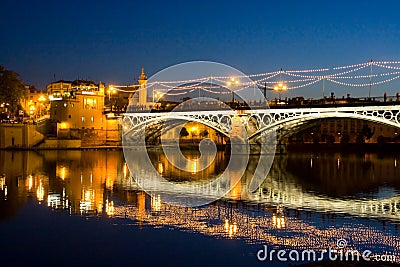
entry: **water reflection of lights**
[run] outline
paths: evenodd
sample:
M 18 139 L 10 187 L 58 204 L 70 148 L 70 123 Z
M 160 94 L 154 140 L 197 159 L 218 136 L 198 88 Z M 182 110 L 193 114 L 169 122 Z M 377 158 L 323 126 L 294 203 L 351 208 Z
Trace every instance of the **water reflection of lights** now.
M 4 198 L 7 199 L 8 191 L 8 189 L 6 183 L 6 178 L 4 176 L 0 176 L 0 187 L 2 192 L 3 190 L 4 194 Z
M 37 199 L 39 202 L 39 203 L 44 200 L 44 189 L 43 184 L 41 178 L 39 181 L 39 185 L 36 192 L 37 198 Z
M 195 209 L 171 206 L 165 203 L 162 212 L 155 213 L 143 210 L 145 203 L 138 204 L 138 207 L 130 206 L 115 206 L 115 212 L 114 217 L 130 219 L 158 227 L 163 226 L 169 226 L 176 227 L 196 233 L 200 233 L 211 236 L 224 237 L 243 239 L 250 243 L 257 244 L 270 244 L 295 248 L 300 249 L 323 249 L 336 246 L 334 242 L 339 238 L 351 239 L 355 247 L 360 246 L 375 246 L 379 244 L 393 250 L 396 255 L 400 254 L 397 249 L 400 245 L 400 237 L 370 225 L 356 224 L 346 224 L 338 226 L 333 225 L 327 228 L 320 228 L 311 220 L 288 216 L 279 213 L 279 206 L 277 212 L 271 216 L 268 209 L 259 209 L 252 207 L 232 208 L 216 205 L 211 205 Z M 214 224 L 209 222 L 220 221 L 220 217 L 230 218 L 222 220 L 221 224 Z M 280 229 L 279 233 L 274 230 Z
M 61 198 L 60 194 L 54 193 L 49 193 L 48 198 L 47 196 L 47 201 L 48 207 L 55 208 L 59 208 L 57 207 L 61 206 Z
M 278 229 L 285 228 L 285 217 L 281 215 L 275 215 L 275 213 L 272 217 L 272 225 L 273 227 Z
M 61 165 L 57 164 L 56 169 L 56 176 L 63 180 L 67 179 L 69 174 L 69 171 L 68 166 Z
M 28 186 L 28 190 L 31 191 L 33 186 L 33 179 L 32 175 L 29 175 L 27 181 L 28 185 L 26 186 Z
M 109 178 L 108 176 L 106 179 L 106 188 L 110 190 L 112 190 L 114 185 L 114 180 Z
M 123 166 L 123 178 L 126 178 L 128 174 L 128 170 L 127 163 L 124 163 Z
M 272 225 L 274 228 L 281 229 L 286 227 L 286 222 L 283 208 L 281 206 L 277 206 L 277 208 L 276 213 L 273 214 L 272 219 Z
M 92 189 L 82 189 L 82 198 L 80 202 L 80 212 L 89 212 L 94 210 L 95 195 L 95 191 Z
M 233 237 L 235 234 L 236 236 L 236 234 L 238 230 L 238 226 L 236 222 L 232 223 L 227 219 L 225 219 L 224 227 L 225 231 L 228 235 L 229 237 Z
M 70 208 L 68 199 L 66 197 L 65 192 L 65 188 L 63 188 L 63 192 L 62 197 L 60 194 L 56 193 L 49 193 L 47 199 L 47 206 L 53 209 L 68 209 Z
M 47 200 L 47 205 L 52 208 L 66 207 L 71 206 L 70 212 L 79 214 L 78 203 L 81 212 L 104 211 L 109 216 L 132 219 L 141 223 L 158 227 L 169 226 L 217 237 L 227 237 L 247 240 L 249 243 L 285 245 L 300 248 L 325 248 L 333 245 L 332 240 L 341 237 L 348 239 L 352 239 L 354 244 L 387 246 L 400 254 L 397 249 L 400 245 L 400 239 L 397 231 L 380 228 L 380 221 L 388 222 L 384 227 L 393 229 L 392 220 L 396 223 L 400 221 L 400 196 L 395 196 L 383 199 L 342 199 L 316 195 L 286 181 L 269 177 L 257 194 L 246 193 L 242 199 L 259 204 L 248 207 L 240 201 L 235 202 L 238 208 L 227 208 L 227 202 L 222 201 L 216 204 L 194 209 L 177 207 L 162 203 L 159 195 L 148 197 L 145 193 L 136 191 L 131 197 L 135 198 L 134 204 L 119 206 L 118 202 L 111 201 L 104 195 L 109 193 L 104 186 L 112 190 L 116 185 L 131 192 L 137 186 L 129 172 L 126 163 L 111 170 L 120 175 L 115 182 L 112 175 L 107 178 L 95 169 L 89 178 L 93 184 L 88 185 L 89 171 L 68 167 L 63 170 L 60 166 L 58 177 L 70 179 L 71 183 L 60 181 L 49 183 L 51 178 L 33 174 L 26 177 L 25 186 L 17 190 L 29 190 L 31 195 L 35 195 L 39 201 Z M 337 221 L 330 228 L 319 227 L 315 220 L 321 220 L 321 213 L 329 224 L 334 217 L 329 215 L 340 213 L 355 216 L 357 221 L 360 217 L 379 218 L 375 226 L 368 225 L 368 220 L 365 225 L 361 223 L 353 224 L 351 218 L 349 224 L 342 224 Z M 329 170 L 336 169 L 336 165 L 342 169 L 347 168 L 348 164 L 345 158 L 333 157 Z M 300 215 L 273 209 L 277 205 L 296 210 Z M 309 164 L 315 168 L 320 166 L 320 160 L 316 158 L 311 158 Z M 1 190 L 7 190 L 6 179 L 0 176 L 0 186 Z M 397 159 L 389 159 L 388 164 L 392 169 L 397 166 Z M 51 184 L 66 186 L 67 190 L 63 188 L 50 188 Z M 311 210 L 313 217 L 307 217 L 308 213 L 302 210 Z M 163 165 L 163 171 L 168 173 L 168 165 Z M 287 173 L 279 173 L 279 177 L 287 177 Z M 233 200 L 233 196 L 229 194 L 228 199 Z M 242 192 L 247 186 L 243 184 Z M 10 195 L 16 191 L 11 190 Z
M 105 207 L 106 209 L 106 214 L 111 217 L 114 215 L 114 201 L 109 201 L 107 198 Z
M 156 196 L 151 196 L 151 207 L 153 211 L 160 211 L 161 209 L 161 199 L 160 195 L 154 195 Z
M 1 176 L 0 179 L 0 184 L 1 190 L 5 190 L 4 189 L 6 185 L 6 180 L 4 176 Z
M 158 162 L 158 170 L 159 174 L 163 174 L 164 173 L 164 169 L 163 164 L 162 162 Z
M 192 172 L 194 175 L 197 171 L 197 160 L 191 160 L 190 162 L 191 162 L 192 167 L 191 170 L 192 168 Z

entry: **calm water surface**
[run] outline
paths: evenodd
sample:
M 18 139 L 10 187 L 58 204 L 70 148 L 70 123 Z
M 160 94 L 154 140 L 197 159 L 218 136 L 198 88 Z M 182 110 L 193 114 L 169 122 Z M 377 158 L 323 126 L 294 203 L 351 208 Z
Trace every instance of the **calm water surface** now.
M 274 266 L 287 266 L 288 262 L 259 262 L 256 253 L 266 245 L 271 249 L 319 250 L 337 247 L 336 243 L 341 237 L 347 241 L 347 246 L 362 251 L 369 248 L 373 253 L 395 255 L 400 263 L 400 173 L 397 155 L 321 153 L 293 153 L 276 157 L 271 170 L 261 187 L 255 192 L 249 192 L 247 188 L 257 157 L 252 157 L 245 175 L 237 185 L 224 198 L 206 206 L 195 208 L 177 207 L 164 203 L 159 195 L 151 196 L 140 190 L 130 173 L 121 151 L 0 151 L 0 222 L 1 236 L 0 255 L 5 265 L 97 265 L 115 266 L 119 265 L 210 266 L 246 266 L 251 265 Z M 176 183 L 191 183 L 206 182 L 218 176 L 225 168 L 228 160 L 223 153 L 219 153 L 211 166 L 203 171 L 184 172 L 170 165 L 163 154 L 155 151 L 149 153 L 154 166 L 165 178 Z M 194 152 L 185 152 L 186 158 L 193 159 L 199 156 Z

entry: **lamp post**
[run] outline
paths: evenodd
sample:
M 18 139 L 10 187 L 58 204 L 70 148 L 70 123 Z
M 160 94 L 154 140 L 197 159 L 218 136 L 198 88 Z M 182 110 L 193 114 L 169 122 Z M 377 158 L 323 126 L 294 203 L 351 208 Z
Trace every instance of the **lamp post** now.
M 159 91 L 153 90 L 152 94 L 153 102 L 154 103 L 157 101 L 161 100 L 160 99 L 164 94 L 164 93 Z
M 239 80 L 238 80 L 233 77 L 227 82 L 227 86 L 231 87 L 238 86 L 239 84 Z M 232 88 L 232 105 L 234 102 L 234 91 Z
M 39 106 L 39 114 L 41 117 L 43 112 L 44 113 L 43 111 L 44 107 L 44 102 L 46 101 L 46 97 L 42 94 L 38 99 L 39 103 L 40 103 Z
M 115 90 L 114 86 L 110 85 L 108 90 L 107 93 L 108 91 L 109 103 L 111 100 L 111 94 L 114 94 L 116 90 Z
M 273 89 L 275 89 L 273 90 L 279 92 L 279 100 L 281 100 L 281 92 L 287 90 L 287 85 L 281 81 L 279 81 L 278 84 L 275 85 Z

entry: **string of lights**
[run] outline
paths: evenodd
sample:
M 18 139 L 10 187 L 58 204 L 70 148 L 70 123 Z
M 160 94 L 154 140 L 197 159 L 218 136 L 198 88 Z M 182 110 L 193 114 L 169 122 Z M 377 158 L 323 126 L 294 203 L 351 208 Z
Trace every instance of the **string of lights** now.
M 369 83 L 364 83 L 360 84 L 350 83 L 340 82 L 330 78 L 327 78 L 328 81 L 345 86 L 357 87 L 372 86 L 381 84 L 389 82 L 400 78 L 400 75 L 394 77 L 381 81 L 380 81 Z
M 233 78 L 239 81 L 238 86 L 233 86 L 226 92 L 221 91 L 222 88 L 227 87 L 233 76 L 215 76 L 201 77 L 193 79 L 172 81 L 149 81 L 146 85 L 147 89 L 160 90 L 168 91 L 168 95 L 179 95 L 197 90 L 203 90 L 210 93 L 223 94 L 233 91 L 240 91 L 252 86 L 265 87 L 269 89 L 273 89 L 277 82 L 283 82 L 292 86 L 287 86 L 287 90 L 291 90 L 309 86 L 323 80 L 344 86 L 360 87 L 377 85 L 393 81 L 400 78 L 400 71 L 385 72 L 384 69 L 393 70 L 400 70 L 400 66 L 394 66 L 400 64 L 400 61 L 371 61 L 362 63 L 328 68 L 322 68 L 298 70 L 283 70 L 246 75 L 238 75 Z M 124 92 L 132 92 L 138 89 L 138 85 L 127 86 L 113 85 L 113 90 Z M 351 73 L 357 74 L 356 72 L 361 71 L 366 67 L 371 67 L 371 71 L 368 75 L 364 72 L 357 75 L 348 75 Z M 365 82 L 365 79 L 380 78 L 381 77 L 391 77 L 383 80 Z M 372 74 L 372 65 L 382 69 Z M 244 78 L 252 78 L 252 81 L 240 82 Z M 281 76 L 279 81 L 275 80 L 278 75 Z M 354 80 L 354 82 L 346 82 L 342 80 Z M 218 87 L 217 91 L 213 90 Z M 363 81 L 355 81 L 364 79 Z M 218 85 L 214 89 L 214 85 Z

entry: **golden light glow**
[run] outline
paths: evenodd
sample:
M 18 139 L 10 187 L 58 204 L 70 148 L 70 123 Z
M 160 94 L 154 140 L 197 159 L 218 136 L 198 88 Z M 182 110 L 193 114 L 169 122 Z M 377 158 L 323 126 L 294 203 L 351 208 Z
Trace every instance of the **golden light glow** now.
M 111 217 L 112 216 L 114 215 L 114 202 L 112 201 L 108 201 L 108 198 L 106 201 L 106 214 Z
M 6 182 L 5 177 L 1 177 L 0 180 L 0 184 L 1 190 L 4 190 L 5 185 L 6 187 Z
M 157 196 L 151 196 L 151 207 L 153 211 L 159 211 L 161 210 L 162 202 L 161 204 L 161 199 L 160 195 L 155 195 Z
M 197 160 L 191 160 L 190 163 L 191 161 L 191 166 L 192 172 L 193 174 L 197 172 Z
M 42 180 L 40 180 L 39 183 L 39 185 L 36 192 L 37 198 L 39 202 L 39 203 L 44 200 L 44 188 L 42 182 Z
M 158 164 L 158 171 L 161 175 L 164 171 L 164 169 L 163 164 L 164 163 L 160 162 Z
M 108 91 L 109 95 L 111 93 L 115 93 L 116 90 L 114 86 L 112 85 L 110 85 Z
M 64 122 L 60 123 L 60 127 L 59 125 L 60 129 L 68 129 L 68 123 L 67 122 Z
M 38 101 L 42 102 L 46 101 L 46 97 L 44 95 L 40 95 L 40 98 L 39 96 Z
M 236 236 L 236 234 L 238 230 L 238 226 L 236 222 L 232 223 L 230 223 L 228 219 L 225 219 L 224 226 L 225 231 L 228 235 L 229 237 L 233 237 L 235 234 Z
M 279 84 L 277 84 L 272 88 L 276 91 L 283 91 L 287 90 L 287 85 L 281 81 L 279 82 L 277 83 Z
M 59 168 L 58 175 L 62 180 L 65 180 L 67 176 L 67 172 L 68 172 L 67 168 L 63 166 L 64 167 Z
M 280 229 L 285 228 L 286 225 L 285 218 L 286 217 L 282 216 L 273 215 L 272 220 L 272 224 L 274 228 Z
M 233 77 L 231 78 L 230 78 L 229 82 L 228 80 L 226 84 L 228 85 L 226 86 L 235 86 L 239 85 L 239 80 L 238 80 Z
M 113 180 L 108 177 L 106 179 L 106 188 L 111 190 L 113 189 L 114 181 L 115 180 Z
M 125 179 L 127 177 L 127 173 L 128 172 L 127 168 L 128 170 L 127 163 L 124 163 L 123 168 L 123 175 Z
M 33 179 L 32 175 L 29 175 L 27 181 L 28 186 L 27 184 L 27 186 L 29 191 L 31 191 L 33 186 Z
M 91 189 L 87 190 L 83 189 L 82 192 L 84 201 L 94 201 L 95 197 L 95 193 L 94 190 Z

